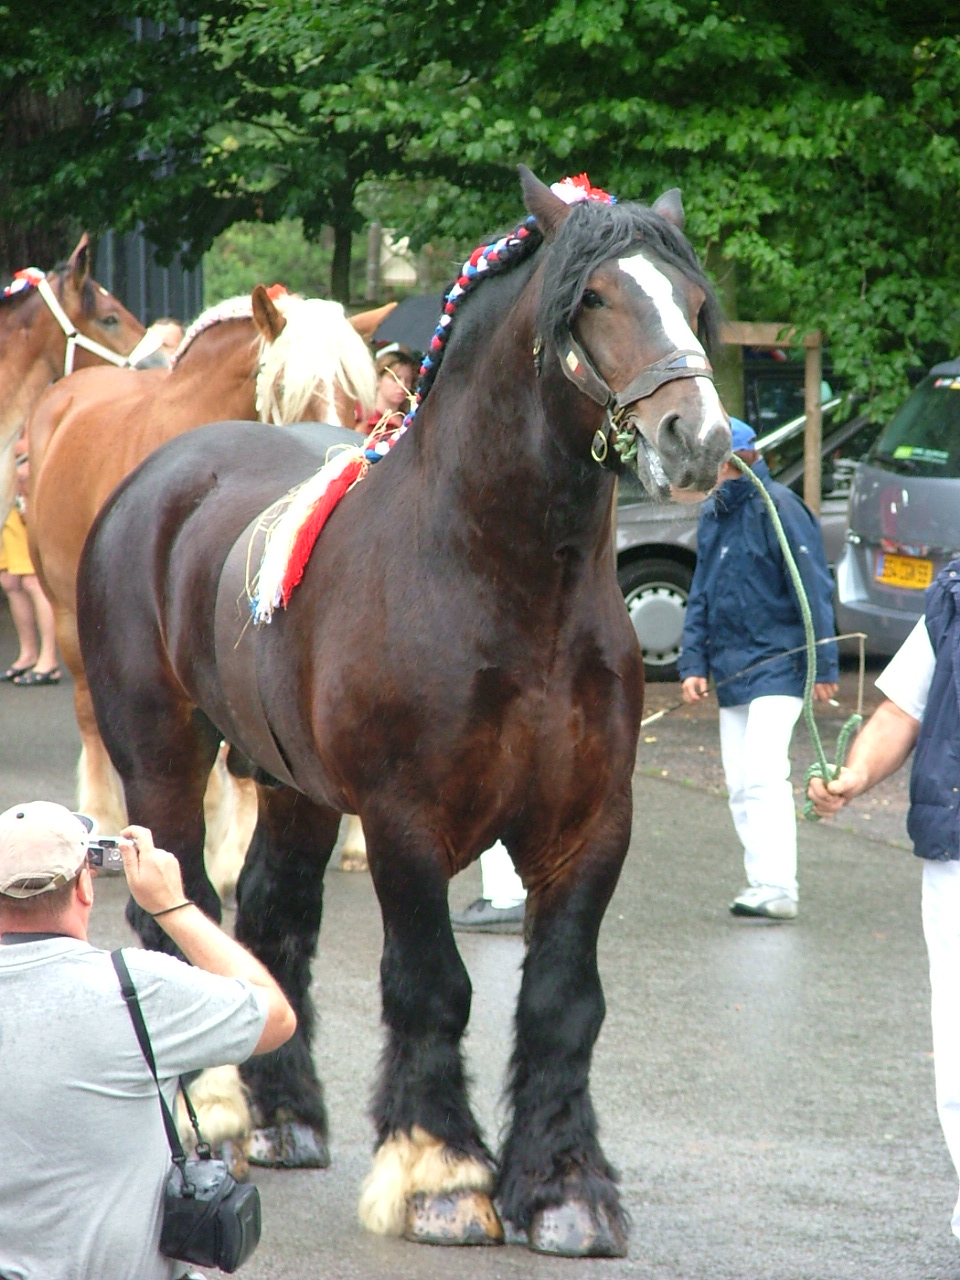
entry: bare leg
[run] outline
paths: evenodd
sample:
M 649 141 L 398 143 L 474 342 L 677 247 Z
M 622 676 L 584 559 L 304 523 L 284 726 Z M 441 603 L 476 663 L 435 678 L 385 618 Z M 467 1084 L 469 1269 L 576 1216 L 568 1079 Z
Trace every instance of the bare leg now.
M 35 667 L 36 674 L 48 673 L 58 666 L 56 635 L 56 624 L 53 608 L 43 592 L 36 574 L 30 574 L 21 577 L 23 588 L 30 600 L 40 638 L 40 647 Z
M 31 667 L 36 663 L 39 652 L 37 631 L 33 606 L 30 598 L 23 586 L 24 576 L 3 571 L 0 574 L 0 584 L 7 597 L 19 644 L 19 651 L 17 657 L 11 665 L 17 668 Z

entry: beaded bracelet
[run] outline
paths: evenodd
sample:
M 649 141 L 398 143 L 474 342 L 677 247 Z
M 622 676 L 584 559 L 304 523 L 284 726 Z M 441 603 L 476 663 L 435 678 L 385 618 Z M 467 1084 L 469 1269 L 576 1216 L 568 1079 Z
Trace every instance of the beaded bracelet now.
M 196 905 L 190 900 L 184 900 L 184 901 L 155 913 L 150 913 L 151 917 L 155 919 L 167 914 L 191 905 Z

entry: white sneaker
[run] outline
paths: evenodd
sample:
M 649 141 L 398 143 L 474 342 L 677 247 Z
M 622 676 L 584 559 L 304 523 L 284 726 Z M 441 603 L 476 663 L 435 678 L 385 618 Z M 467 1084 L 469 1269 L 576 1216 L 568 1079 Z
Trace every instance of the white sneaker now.
M 760 917 L 778 920 L 787 920 L 796 918 L 798 911 L 797 902 L 784 893 L 780 887 L 761 885 L 746 888 L 731 903 L 729 909 L 732 914 L 742 916 Z

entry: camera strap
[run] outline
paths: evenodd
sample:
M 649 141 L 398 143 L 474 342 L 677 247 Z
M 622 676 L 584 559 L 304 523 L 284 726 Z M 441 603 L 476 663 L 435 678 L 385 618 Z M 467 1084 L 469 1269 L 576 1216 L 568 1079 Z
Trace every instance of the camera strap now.
M 111 951 L 111 959 L 119 980 L 122 993 L 143 1055 L 156 1083 L 165 1129 L 173 1160 L 183 1174 L 186 1155 L 179 1137 L 176 1124 L 160 1088 L 152 1047 L 140 1006 L 136 990 L 121 950 Z M 200 1134 L 197 1117 L 181 1077 L 179 1085 L 193 1129 L 196 1135 L 198 1154 L 202 1147 L 209 1151 Z

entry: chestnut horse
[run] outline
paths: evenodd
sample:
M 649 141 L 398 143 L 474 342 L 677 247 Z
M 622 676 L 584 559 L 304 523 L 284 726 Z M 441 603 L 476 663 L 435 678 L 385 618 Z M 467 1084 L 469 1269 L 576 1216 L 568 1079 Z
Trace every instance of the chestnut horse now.
M 216 919 L 220 906 L 204 873 L 201 793 L 221 736 L 248 752 L 276 782 L 259 787 L 260 818 L 237 890 L 236 935 L 268 964 L 298 1009 L 299 1029 L 287 1046 L 243 1066 L 257 1122 L 254 1156 L 296 1164 L 295 1126 L 313 1131 L 315 1164 L 326 1139 L 326 1112 L 311 1053 L 310 966 L 320 927 L 323 877 L 342 811 L 360 813 L 385 932 L 380 981 L 386 1041 L 373 1107 L 377 1152 L 360 1200 L 366 1227 L 440 1244 L 499 1241 L 502 1219 L 525 1231 L 532 1249 L 577 1255 L 623 1255 L 627 1233 L 614 1173 L 601 1148 L 589 1088 L 589 1063 L 605 1010 L 597 962 L 597 935 L 631 838 L 632 782 L 643 696 L 642 657 L 618 587 L 611 544 L 616 469 L 629 457 L 657 490 L 709 491 L 730 448 L 730 433 L 701 343 L 716 333 L 712 292 L 683 233 L 679 192 L 669 192 L 653 205 L 566 202 L 522 169 L 528 220 L 511 235 L 476 251 L 449 295 L 410 428 L 332 513 L 287 604 L 267 625 L 253 626 L 245 597 L 276 505 L 314 473 L 341 431 L 234 424 L 200 429 L 159 449 L 109 498 L 86 543 L 77 578 L 79 636 L 100 731 L 122 779 L 130 815 L 180 858 L 187 894 Z M 461 1048 L 472 992 L 449 922 L 447 883 L 501 837 L 528 889 L 527 939 L 509 1087 L 511 1122 L 496 1161 L 470 1108 Z M 127 914 L 147 946 L 171 948 L 159 924 L 131 903 Z
M 74 699 L 82 746 L 78 775 L 78 807 L 95 818 L 101 831 L 114 832 L 126 825 L 126 814 L 120 786 L 97 731 L 76 635 L 75 574 L 83 542 L 96 514 L 113 487 L 159 444 L 199 425 L 223 419 L 254 419 L 280 423 L 303 419 L 354 424 L 357 404 L 367 413 L 375 395 L 373 361 L 365 341 L 394 304 L 347 319 L 340 304 L 282 294 L 275 300 L 259 285 L 249 296 L 228 300 L 206 310 L 188 329 L 169 369 L 128 370 L 92 369 L 75 375 L 43 394 L 28 423 L 32 483 L 28 500 L 30 549 L 40 581 L 55 610 L 60 653 L 75 679 Z M 219 838 L 209 841 L 226 865 L 216 877 L 227 892 L 233 887 L 253 824 L 228 820 L 231 808 L 251 810 L 241 794 L 253 786 L 228 779 L 222 757 L 212 779 L 222 805 L 207 804 L 211 818 L 215 812 Z
M 16 487 L 13 447 L 33 406 L 47 386 L 70 371 L 116 358 L 118 364 L 136 348 L 146 329 L 115 297 L 91 278 L 89 238 L 85 233 L 67 262 L 48 272 L 23 272 L 23 288 L 17 280 L 8 292 L 0 293 L 0 526 L 10 512 Z

